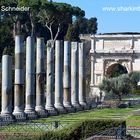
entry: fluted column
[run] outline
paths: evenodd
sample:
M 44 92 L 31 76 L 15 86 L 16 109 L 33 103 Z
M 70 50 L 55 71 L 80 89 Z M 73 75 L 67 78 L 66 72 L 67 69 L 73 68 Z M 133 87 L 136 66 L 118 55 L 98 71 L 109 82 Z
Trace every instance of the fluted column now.
M 44 75 L 45 77 L 44 61 L 45 60 L 44 51 L 45 44 L 44 43 L 44 38 L 37 38 L 36 54 L 36 107 L 35 109 L 39 116 L 44 117 L 48 116 L 47 115 L 47 112 L 45 110 L 45 95 L 44 97 L 45 89 L 44 91 L 45 85 L 45 79 Z
M 86 98 L 86 94 L 85 91 L 86 87 L 84 86 L 86 86 L 85 81 L 85 66 L 84 57 L 85 59 L 84 52 L 84 44 L 83 43 L 79 43 L 79 102 L 81 106 L 85 109 L 87 108 Z
M 63 86 L 62 83 L 62 46 L 63 48 L 62 43 L 62 41 L 56 40 L 55 45 L 55 104 L 54 104 L 56 109 L 60 112 L 58 113 L 65 113 L 66 111 L 63 106 L 63 101 L 62 86 Z
M 24 108 L 24 51 L 23 40 L 23 36 L 19 35 L 16 35 L 15 38 L 15 79 L 14 96 L 14 109 L 13 114 L 15 115 L 16 119 L 25 119 Z
M 34 42 L 34 38 L 32 36 L 28 36 L 26 40 L 26 94 L 25 107 L 25 111 L 24 111 L 27 115 L 29 118 L 33 118 L 37 117 L 35 111 L 35 53 Z
M 68 41 L 64 41 L 64 64 L 63 79 L 63 102 L 64 106 L 68 112 L 73 112 L 74 110 L 74 109 L 71 104 L 71 92 L 70 94 L 71 88 L 71 60 L 70 62 L 71 58 L 71 43 Z
M 71 42 L 71 101 L 73 106 L 77 111 L 82 109 L 81 108 L 81 107 L 78 100 L 78 43 L 76 42 Z
M 2 98 L 2 106 L 1 117 L 5 120 L 13 120 L 12 113 L 12 56 L 8 54 L 4 55 L 2 57 L 2 96 L 1 94 Z
M 46 73 L 47 80 L 47 84 L 46 88 L 47 88 L 46 98 L 46 102 L 45 109 L 48 111 L 49 115 L 56 115 L 57 113 L 57 112 L 54 106 L 54 49 L 51 45 L 51 41 L 48 41 L 47 44 L 47 75 Z

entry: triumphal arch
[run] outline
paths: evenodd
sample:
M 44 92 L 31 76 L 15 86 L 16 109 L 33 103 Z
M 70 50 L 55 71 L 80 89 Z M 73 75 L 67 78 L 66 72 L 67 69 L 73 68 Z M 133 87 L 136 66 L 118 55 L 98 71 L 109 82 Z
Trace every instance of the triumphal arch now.
M 91 48 L 90 52 L 91 58 L 91 80 L 90 85 L 92 93 L 92 95 L 93 95 L 97 94 L 98 86 L 102 81 L 103 77 L 108 76 L 114 66 L 118 64 L 122 66 L 126 69 L 128 73 L 134 71 L 140 71 L 140 34 L 138 33 L 115 33 L 113 34 L 92 35 L 91 38 Z

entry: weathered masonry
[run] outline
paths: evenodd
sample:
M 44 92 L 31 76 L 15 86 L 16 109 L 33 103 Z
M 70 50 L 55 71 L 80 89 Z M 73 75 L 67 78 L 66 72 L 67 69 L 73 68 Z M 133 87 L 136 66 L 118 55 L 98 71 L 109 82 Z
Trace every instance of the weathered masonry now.
M 118 64 L 126 68 L 127 72 L 136 71 L 140 71 L 140 34 L 118 34 L 112 35 L 107 34 L 103 35 L 96 35 L 88 37 L 89 41 L 82 43 L 76 42 L 72 42 L 56 40 L 54 48 L 51 44 L 51 41 L 48 41 L 46 48 L 47 52 L 45 55 L 45 49 L 44 38 L 37 38 L 35 43 L 35 39 L 31 36 L 28 36 L 25 44 L 23 40 L 23 36 L 19 35 L 15 35 L 15 51 L 14 64 L 12 62 L 12 57 L 7 53 L 2 56 L 2 90 L 1 94 L 2 98 L 1 111 L 0 119 L 7 120 L 11 120 L 15 119 L 20 120 L 30 119 L 34 119 L 38 117 L 46 117 L 49 115 L 54 115 L 71 112 L 80 111 L 84 109 L 89 109 L 89 101 L 87 97 L 89 94 L 85 90 L 87 85 L 87 75 L 86 70 L 91 68 L 89 80 L 90 84 L 89 88 L 93 98 L 100 96 L 98 86 L 101 81 L 102 81 L 103 77 L 108 75 L 112 70 L 114 66 Z M 12 77 L 12 65 L 14 65 L 14 79 Z M 86 57 L 90 57 L 90 61 L 87 61 Z M 90 53 L 87 53 L 89 49 L 90 46 Z M 136 114 L 140 114 L 138 110 L 138 113 Z M 13 91 L 14 86 L 14 93 Z
M 12 57 L 7 53 L 2 56 L 2 93 L 1 118 L 5 120 L 11 120 L 15 119 L 19 120 L 29 118 L 34 119 L 38 117 L 46 117 L 49 115 L 54 115 L 63 113 L 79 111 L 85 109 L 89 108 L 86 100 L 84 84 L 85 77 L 84 72 L 84 44 L 82 43 L 56 40 L 55 47 L 52 47 L 51 43 L 52 42 L 48 41 L 47 46 L 47 61 L 44 54 L 45 50 L 44 38 L 36 38 L 37 43 L 35 43 L 35 39 L 31 36 L 27 36 L 25 48 L 24 45 L 23 36 L 19 35 L 15 35 L 15 60 L 14 79 L 14 83 L 12 83 Z M 47 65 L 45 70 L 44 64 L 46 60 Z M 12 93 L 12 85 L 14 88 L 14 93 Z M 13 96 L 14 100 L 11 100 Z
M 90 86 L 92 91 L 92 95 L 96 96 L 100 96 L 98 95 L 99 93 L 98 86 L 101 82 L 104 76 L 106 76 L 110 73 L 112 69 L 115 65 L 119 64 L 125 67 L 128 73 L 132 71 L 140 71 L 140 34 L 105 34 L 103 35 L 95 35 L 91 36 L 91 48 L 90 52 L 91 56 L 91 81 Z

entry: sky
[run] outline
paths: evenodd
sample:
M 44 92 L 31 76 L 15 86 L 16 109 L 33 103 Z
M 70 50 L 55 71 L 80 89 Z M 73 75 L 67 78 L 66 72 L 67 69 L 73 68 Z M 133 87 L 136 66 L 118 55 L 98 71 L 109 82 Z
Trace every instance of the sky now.
M 121 32 L 140 32 L 140 0 L 54 0 L 52 1 L 58 2 L 62 2 L 71 4 L 71 5 L 80 7 L 83 11 L 84 10 L 86 15 L 84 16 L 87 18 L 96 17 L 98 21 L 98 29 L 97 33 L 102 33 Z

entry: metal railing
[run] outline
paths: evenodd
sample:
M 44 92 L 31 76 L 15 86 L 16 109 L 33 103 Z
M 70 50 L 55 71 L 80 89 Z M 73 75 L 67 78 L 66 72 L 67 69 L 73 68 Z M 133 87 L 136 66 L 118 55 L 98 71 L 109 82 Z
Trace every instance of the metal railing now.
M 68 125 L 71 123 L 67 122 L 63 122 L 63 123 L 58 121 L 50 122 L 36 122 L 30 121 L 20 122 L 16 122 L 10 121 L 12 122 L 4 121 L 6 122 L 2 121 L 4 122 L 0 122 L 0 140 L 6 140 L 12 138 L 22 137 L 27 138 L 25 137 L 29 138 L 38 136 L 48 131 L 54 131 L 62 129 L 68 127 Z
M 111 139 L 109 140 L 119 140 L 123 139 L 128 140 L 132 140 L 136 138 L 140 138 L 140 127 L 137 127 L 125 128 L 120 125 L 119 127 L 116 127 L 105 130 L 100 132 L 89 138 L 85 139 L 86 140 L 94 140 L 99 139 L 101 140 L 106 138 L 107 140 Z
M 112 139 L 117 139 L 115 140 L 120 139 L 121 139 L 126 136 L 126 128 L 125 128 L 120 125 L 121 126 L 117 127 L 111 128 L 96 134 L 95 134 L 94 138 L 95 137 L 99 136 L 97 137 L 104 137 L 102 136 L 107 137 L 108 136 Z
M 4 121 L 0 122 L 0 140 L 6 140 L 12 138 L 22 137 L 26 138 L 30 138 L 39 136 L 49 131 L 54 131 L 69 127 L 71 124 L 71 122 L 61 122 L 57 121 L 49 122 L 35 122 L 30 120 L 28 121 L 22 122 Z M 91 134 L 92 137 L 91 137 L 87 139 L 86 139 L 87 135 L 83 135 L 83 139 L 90 140 L 93 140 L 97 138 L 103 138 L 115 140 L 125 139 L 128 140 L 135 138 L 140 138 L 140 127 L 133 127 L 125 128 L 125 126 L 121 125 L 118 127 L 110 128 L 95 134 L 92 136 L 92 131 Z M 83 131 L 85 129 L 84 125 L 83 127 Z M 90 131 L 90 128 L 89 129 Z M 86 130 L 85 131 L 86 133 Z
M 140 138 L 140 126 L 138 127 L 134 126 L 132 127 L 128 127 L 126 133 L 127 135 L 133 138 L 133 137 L 136 138 Z

